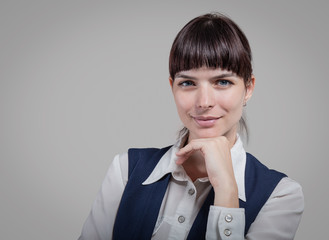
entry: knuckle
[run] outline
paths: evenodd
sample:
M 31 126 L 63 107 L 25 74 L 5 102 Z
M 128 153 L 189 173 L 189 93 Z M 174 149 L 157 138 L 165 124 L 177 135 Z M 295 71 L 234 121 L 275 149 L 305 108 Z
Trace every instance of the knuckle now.
M 222 143 L 224 144 L 228 144 L 229 142 L 229 140 L 224 136 L 220 136 L 218 140 Z

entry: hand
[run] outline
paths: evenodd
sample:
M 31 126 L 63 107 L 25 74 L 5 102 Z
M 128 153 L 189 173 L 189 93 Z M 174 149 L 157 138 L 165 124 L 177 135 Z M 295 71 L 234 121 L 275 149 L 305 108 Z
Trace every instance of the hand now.
M 192 140 L 184 147 L 179 150 L 176 154 L 178 156 L 178 160 L 175 162 L 180 165 L 188 164 L 188 160 L 190 156 L 198 151 L 200 151 L 204 159 L 205 167 L 209 180 L 212 185 L 214 189 L 215 195 L 214 205 L 225 207 L 239 208 L 239 206 L 237 185 L 235 180 L 232 163 L 230 151 L 230 144 L 227 138 L 223 136 L 219 137 L 213 138 L 196 139 Z

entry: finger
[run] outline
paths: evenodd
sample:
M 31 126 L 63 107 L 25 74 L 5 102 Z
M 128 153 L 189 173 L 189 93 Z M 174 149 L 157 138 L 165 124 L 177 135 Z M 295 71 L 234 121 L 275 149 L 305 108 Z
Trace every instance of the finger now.
M 190 155 L 194 152 L 198 150 L 202 150 L 203 144 L 202 144 L 199 142 L 193 141 L 191 142 L 179 150 L 176 154 L 176 155 L 180 157 L 186 155 L 186 154 Z
M 177 158 L 176 163 L 177 165 L 181 165 L 189 158 L 187 157 L 179 157 L 180 158 Z
M 186 152 L 176 153 L 177 158 L 178 157 L 176 161 L 176 164 L 180 165 L 184 163 L 190 156 L 193 152 L 194 151 L 188 151 L 190 152 Z
M 176 164 L 180 165 L 184 163 L 195 151 L 201 150 L 202 146 L 203 146 L 202 143 L 194 141 L 192 142 L 191 142 L 184 147 L 179 150 L 176 154 L 176 156 L 179 158 L 176 160 Z

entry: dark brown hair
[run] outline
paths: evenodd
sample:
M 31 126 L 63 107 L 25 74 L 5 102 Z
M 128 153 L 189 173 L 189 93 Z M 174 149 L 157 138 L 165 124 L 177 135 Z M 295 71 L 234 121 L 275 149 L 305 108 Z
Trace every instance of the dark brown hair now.
M 169 67 L 170 77 L 174 80 L 175 76 L 178 72 L 202 67 L 219 68 L 234 72 L 245 80 L 245 85 L 247 85 L 251 78 L 252 70 L 251 62 L 252 58 L 251 50 L 247 38 L 238 26 L 229 18 L 219 13 L 213 13 L 211 14 L 206 14 L 193 19 L 185 25 L 175 38 L 170 52 L 169 63 Z

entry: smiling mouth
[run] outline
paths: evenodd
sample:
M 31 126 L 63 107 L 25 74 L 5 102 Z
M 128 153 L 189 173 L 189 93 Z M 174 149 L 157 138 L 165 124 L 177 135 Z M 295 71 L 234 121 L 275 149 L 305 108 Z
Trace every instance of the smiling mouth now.
M 217 121 L 218 119 L 219 121 L 220 117 L 206 116 L 195 116 L 197 117 L 192 117 L 195 122 L 201 127 L 210 128 L 208 127 L 213 127 Z

